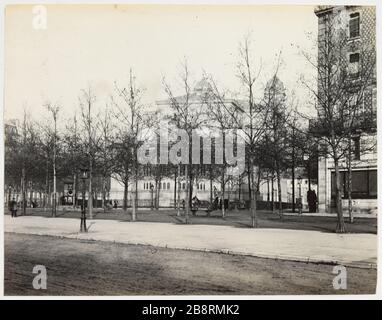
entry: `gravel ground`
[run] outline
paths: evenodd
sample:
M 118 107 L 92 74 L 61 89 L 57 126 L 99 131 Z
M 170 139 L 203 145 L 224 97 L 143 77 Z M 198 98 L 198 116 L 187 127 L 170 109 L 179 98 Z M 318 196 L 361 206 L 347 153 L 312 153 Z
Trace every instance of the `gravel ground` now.
M 276 214 L 269 211 L 258 211 L 259 228 L 275 228 L 299 230 L 307 230 L 327 232 L 335 232 L 337 221 L 336 216 L 330 217 L 304 216 L 290 216 L 284 215 L 282 219 Z M 251 218 L 248 210 L 227 211 L 225 219 L 222 219 L 220 211 L 213 211 L 209 217 L 203 212 L 198 212 L 196 216 L 190 216 L 190 223 L 194 224 L 215 225 L 222 225 L 246 228 L 251 227 Z M 184 224 L 184 216 L 176 217 L 176 210 L 147 210 L 143 209 L 138 211 L 138 221 L 149 222 L 158 222 Z M 346 230 L 350 233 L 370 233 L 377 234 L 377 218 L 355 218 L 354 224 L 346 223 Z M 95 209 L 94 215 L 94 219 L 105 219 L 125 221 L 131 221 L 130 208 L 127 214 L 120 209 L 112 210 L 104 213 L 102 209 Z M 39 208 L 33 209 L 28 207 L 26 216 L 52 216 L 49 210 L 45 211 Z M 57 217 L 66 218 L 80 218 L 80 211 L 61 211 L 57 212 Z M 9 214 L 9 210 L 5 207 L 4 214 Z
M 347 268 L 347 290 L 334 290 L 332 286 L 333 274 L 333 266 L 327 265 L 312 264 L 211 253 L 157 248 L 148 246 L 138 246 L 104 242 L 93 242 L 42 236 L 5 233 L 5 252 L 4 289 L 5 295 L 218 295 L 307 294 L 371 294 L 375 292 L 377 274 L 375 270 Z M 33 275 L 31 270 L 37 264 L 46 266 L 48 275 L 47 290 L 33 290 L 32 285 Z

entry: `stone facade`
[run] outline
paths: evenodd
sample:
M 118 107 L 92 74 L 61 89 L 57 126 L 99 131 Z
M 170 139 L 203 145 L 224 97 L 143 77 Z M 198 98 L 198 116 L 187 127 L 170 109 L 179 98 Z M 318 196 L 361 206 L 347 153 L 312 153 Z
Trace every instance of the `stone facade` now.
M 361 47 L 375 54 L 376 32 L 376 11 L 375 7 L 363 6 L 320 6 L 315 9 L 315 13 L 318 18 L 318 42 L 320 46 L 320 41 L 325 33 L 325 24 L 329 15 L 336 16 L 337 20 L 337 28 L 347 32 L 348 42 L 347 50 L 349 55 L 360 50 Z M 377 154 L 376 150 L 361 153 L 359 157 L 352 162 L 352 170 L 360 180 L 356 186 L 359 190 L 359 192 L 352 193 L 353 207 L 355 211 L 370 212 L 377 210 L 376 178 L 377 174 Z M 318 168 L 318 188 L 319 210 L 322 212 L 329 212 L 334 211 L 335 206 L 333 197 L 332 186 L 332 180 L 334 169 L 334 164 L 332 159 L 323 157 L 319 159 Z M 364 94 L 364 114 L 370 121 L 371 126 L 375 126 L 375 121 L 377 109 L 377 101 L 376 68 L 374 68 L 374 74 L 367 87 Z M 363 150 L 376 143 L 376 130 L 362 132 L 360 135 L 360 145 Z M 356 36 L 351 35 L 350 21 L 354 17 L 359 17 L 359 32 L 355 32 Z M 347 167 L 344 160 L 340 164 L 340 171 L 346 176 Z M 345 194 L 343 198 L 343 206 L 346 211 L 348 204 Z M 320 110 L 318 115 L 320 118 Z

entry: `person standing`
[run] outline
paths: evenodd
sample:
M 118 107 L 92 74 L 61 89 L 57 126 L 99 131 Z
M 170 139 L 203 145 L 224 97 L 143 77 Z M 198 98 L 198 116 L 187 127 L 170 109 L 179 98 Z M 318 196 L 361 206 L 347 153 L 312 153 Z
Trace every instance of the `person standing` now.
M 13 198 L 10 203 L 10 209 L 12 218 L 13 217 L 17 217 L 17 203 L 15 199 L 16 198 Z
M 309 190 L 307 193 L 307 198 L 308 202 L 309 210 L 310 213 L 314 213 L 316 212 L 316 208 L 317 196 L 315 190 Z
M 313 190 L 312 201 L 313 203 L 312 208 L 313 206 L 312 210 L 313 208 L 312 212 L 315 213 L 317 212 L 317 195 L 315 190 Z

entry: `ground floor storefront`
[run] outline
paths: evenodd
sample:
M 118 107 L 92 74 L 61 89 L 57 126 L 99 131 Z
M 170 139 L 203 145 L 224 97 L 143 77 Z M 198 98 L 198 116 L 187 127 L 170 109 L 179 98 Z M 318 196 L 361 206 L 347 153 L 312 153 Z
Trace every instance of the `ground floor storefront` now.
M 344 163 L 340 163 L 340 187 L 342 199 L 342 205 L 345 215 L 349 207 L 349 195 L 351 195 L 351 206 L 354 213 L 376 214 L 378 205 L 377 194 L 377 165 L 375 160 L 355 163 L 352 167 L 351 173 Z M 335 169 L 333 163 L 328 159 L 320 159 L 319 164 L 318 195 L 318 207 L 320 212 L 336 212 L 336 182 Z

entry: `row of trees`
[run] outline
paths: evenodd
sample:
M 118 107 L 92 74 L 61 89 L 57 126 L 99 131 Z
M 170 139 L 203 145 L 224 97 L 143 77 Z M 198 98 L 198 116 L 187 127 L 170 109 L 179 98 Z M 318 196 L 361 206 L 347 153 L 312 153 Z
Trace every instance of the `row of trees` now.
M 179 181 L 185 178 L 187 195 L 186 208 L 186 221 L 188 220 L 194 183 L 203 176 L 210 178 L 211 200 L 212 196 L 212 181 L 219 181 L 223 200 L 228 183 L 241 185 L 246 179 L 250 198 L 250 209 L 253 227 L 258 227 L 257 208 L 257 197 L 260 184 L 265 180 L 277 181 L 278 189 L 278 211 L 282 218 L 281 180 L 284 173 L 290 172 L 294 180 L 295 168 L 303 165 L 304 154 L 311 158 L 319 156 L 331 157 L 335 165 L 336 189 L 336 201 L 338 217 L 337 232 L 345 232 L 342 209 L 340 173 L 340 161 L 346 158 L 350 178 L 353 155 L 353 137 L 364 129 L 365 123 L 358 121 L 360 116 L 364 115 L 363 102 L 373 76 L 375 61 L 374 47 L 359 51 L 361 56 L 355 77 L 347 55 L 349 43 L 346 34 L 335 32 L 336 28 L 329 26 L 323 43 L 318 43 L 318 56 L 315 58 L 303 53 L 318 74 L 313 86 L 303 78 L 303 83 L 312 94 L 319 115 L 318 122 L 308 127 L 304 122 L 310 116 L 299 113 L 293 95 L 288 96 L 278 74 L 281 67 L 281 52 L 276 60 L 273 74 L 266 85 L 261 98 L 256 98 L 260 88 L 261 70 L 253 60 L 253 48 L 248 37 L 240 44 L 237 74 L 241 89 L 240 98 L 233 100 L 228 98 L 229 93 L 217 84 L 212 75 L 206 74 L 197 94 L 193 88 L 187 61 L 183 63 L 179 79 L 181 90 L 176 92 L 167 80 L 163 78 L 163 86 L 171 112 L 163 117 L 141 101 L 145 90 L 136 85 L 136 79 L 131 69 L 127 85 L 114 84 L 114 90 L 107 104 L 97 109 L 97 100 L 91 88 L 81 91 L 78 98 L 79 112 L 63 125 L 62 107 L 58 103 L 47 102 L 45 106 L 49 116 L 46 120 L 32 121 L 26 112 L 16 134 L 6 134 L 5 173 L 6 184 L 20 188 L 24 205 L 27 198 L 27 181 L 33 182 L 33 189 L 43 194 L 43 205 L 45 209 L 51 204 L 53 217 L 56 213 L 57 195 L 57 180 L 70 176 L 74 182 L 74 196 L 78 194 L 81 168 L 86 167 L 89 172 L 87 189 L 90 196 L 88 203 L 90 217 L 92 217 L 93 195 L 100 192 L 102 196 L 102 206 L 106 207 L 109 176 L 114 176 L 124 187 L 123 209 L 127 211 L 129 186 L 131 190 L 132 220 L 137 219 L 138 180 L 147 174 L 147 165 L 143 166 L 138 160 L 138 150 L 146 139 L 143 135 L 147 127 L 159 131 L 160 118 L 165 117 L 173 126 L 184 130 L 188 136 L 189 154 L 179 156 L 179 164 L 155 164 L 149 165 L 151 175 L 155 183 L 155 198 L 159 199 L 160 182 L 166 174 L 175 180 L 174 203 L 179 205 Z M 221 162 L 210 165 L 193 164 L 192 154 L 193 130 L 208 128 L 218 132 L 224 146 L 227 129 L 243 129 L 245 145 L 245 171 L 237 178 L 229 174 L 230 164 L 224 154 Z M 189 158 L 183 165 L 185 177 L 181 177 L 181 157 Z M 351 192 L 349 192 L 349 208 L 351 214 Z M 223 204 L 221 216 L 225 217 L 225 208 Z M 293 182 L 293 199 L 295 199 Z

